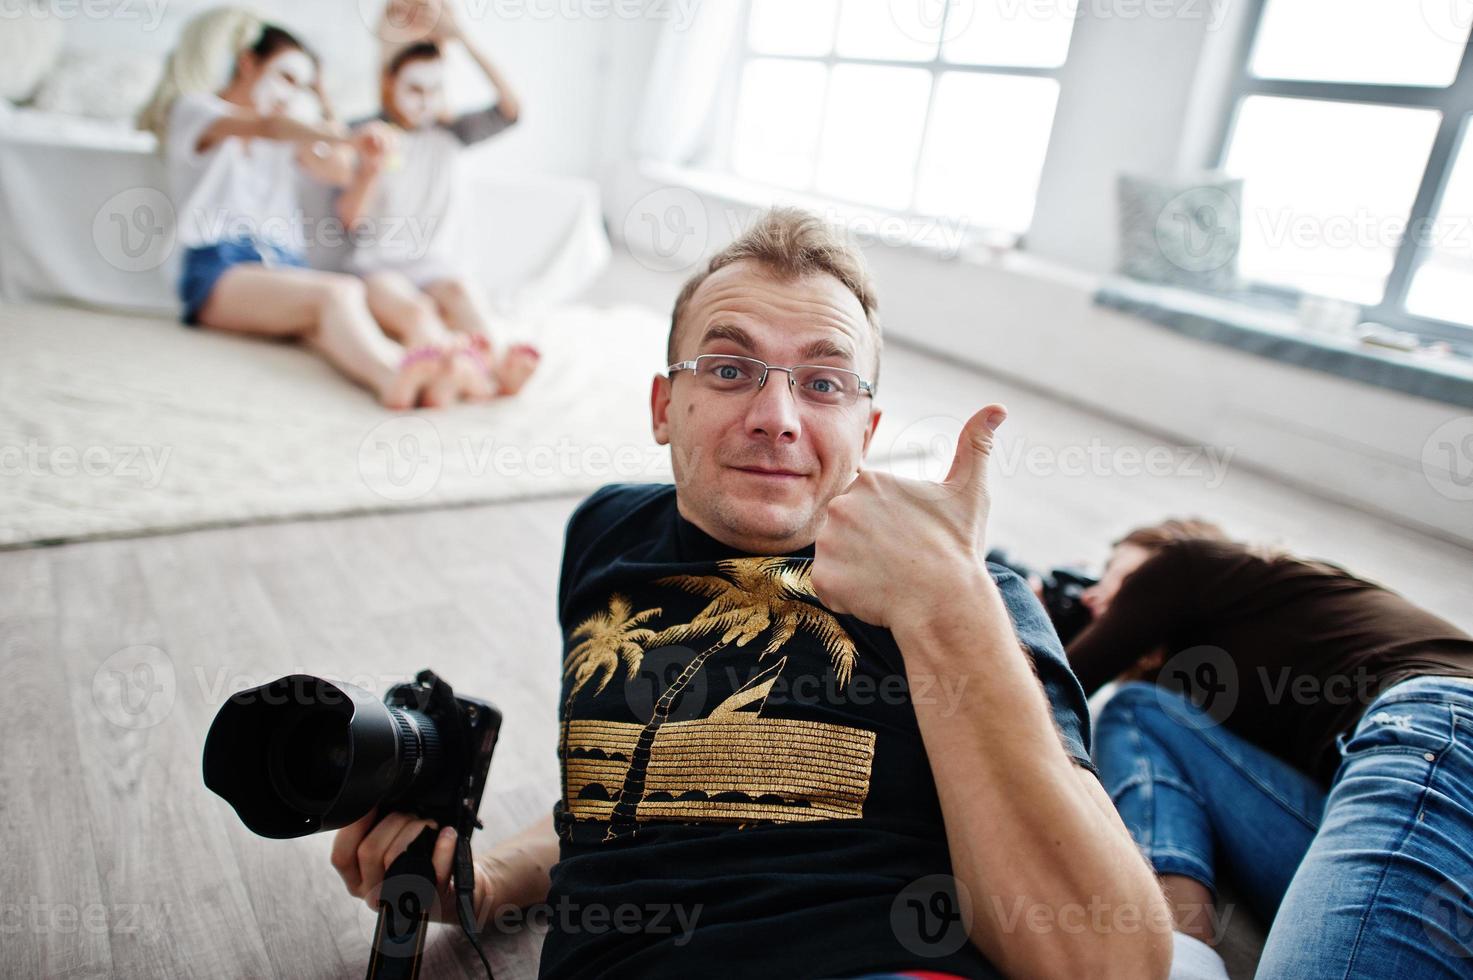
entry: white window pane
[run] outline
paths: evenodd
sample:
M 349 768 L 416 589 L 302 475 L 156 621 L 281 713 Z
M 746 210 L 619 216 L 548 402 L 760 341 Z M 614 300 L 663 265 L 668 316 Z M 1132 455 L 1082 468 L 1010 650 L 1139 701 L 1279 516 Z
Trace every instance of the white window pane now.
M 817 136 L 822 122 L 826 68 L 818 63 L 772 59 L 753 59 L 744 66 L 732 147 L 732 165 L 735 173 L 755 180 L 795 188 L 805 188 L 812 180 Z
M 1022 233 L 1029 225 L 1052 126 L 1059 88 L 1055 80 L 949 71 L 939 81 L 922 160 L 916 207 L 921 212 L 964 217 L 971 224 Z
M 1225 169 L 1244 180 L 1243 231 L 1239 263 L 1242 276 L 1365 304 L 1379 303 L 1440 119 L 1440 113 L 1430 110 L 1256 96 L 1244 100 L 1234 130 Z
M 820 151 L 817 189 L 825 194 L 897 210 L 908 209 L 932 76 L 922 69 L 848 65 L 837 65 L 832 72 Z
M 915 61 L 928 61 L 934 58 L 940 34 L 940 1 L 928 0 L 844 0 L 839 22 L 837 52 L 844 57 Z M 932 16 L 927 16 L 927 5 L 936 9 Z
M 1262 77 L 1389 84 L 1444 86 L 1452 83 L 1469 33 L 1469 18 L 1473 16 L 1473 0 L 1268 0 L 1250 63 L 1250 71 Z
M 748 29 L 748 41 L 752 49 L 761 53 L 792 55 L 825 55 L 831 52 L 839 0 L 752 0 Z
M 1457 323 L 1473 324 L 1473 137 L 1466 122 L 1460 150 L 1449 172 L 1436 218 L 1429 228 L 1421 230 L 1425 247 L 1421 264 L 1413 278 L 1407 298 L 1407 309 L 1413 314 Z
M 952 2 L 944 30 L 943 59 L 952 63 L 1051 68 L 1061 66 L 1066 60 L 1078 2 L 1039 2 L 1035 0 L 993 0 L 989 2 Z

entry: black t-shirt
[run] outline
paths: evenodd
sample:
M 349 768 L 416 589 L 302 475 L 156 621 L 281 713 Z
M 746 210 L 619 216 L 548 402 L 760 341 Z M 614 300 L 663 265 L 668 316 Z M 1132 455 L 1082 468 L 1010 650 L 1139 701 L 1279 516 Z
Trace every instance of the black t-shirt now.
M 568 524 L 559 599 L 565 646 L 559 749 L 564 793 L 554 812 L 562 859 L 553 869 L 541 978 L 740 976 L 840 977 L 887 969 L 932 969 L 977 978 L 997 974 L 956 928 L 946 929 L 947 906 L 923 925 L 924 908 L 906 908 L 922 879 L 951 872 L 943 819 L 912 701 L 931 697 L 966 711 L 966 691 L 918 683 L 908 692 L 902 658 L 890 632 L 822 609 L 810 585 L 812 547 L 788 556 L 756 557 L 731 550 L 679 516 L 671 485 L 605 486 L 581 505 Z M 1080 765 L 1089 768 L 1087 703 L 1043 611 L 1021 579 L 999 566 L 989 566 L 1051 704 L 1065 751 Z
M 1375 695 L 1398 682 L 1419 675 L 1473 676 L 1473 637 L 1391 591 L 1330 564 L 1281 554 L 1265 554 L 1235 542 L 1192 540 L 1167 544 L 1125 579 L 1105 614 L 1071 642 L 1068 655 L 1086 690 L 1092 692 L 1147 654 L 1161 652 L 1166 659 L 1158 682 L 1188 696 L 1227 728 L 1329 785 L 1340 760 L 1335 736 L 1352 730 Z

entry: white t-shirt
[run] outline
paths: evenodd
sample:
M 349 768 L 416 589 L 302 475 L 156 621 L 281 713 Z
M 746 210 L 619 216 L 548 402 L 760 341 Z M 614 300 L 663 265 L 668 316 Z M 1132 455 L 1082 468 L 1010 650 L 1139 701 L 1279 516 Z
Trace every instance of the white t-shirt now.
M 214 144 L 204 154 L 195 151 L 200 137 L 215 120 L 234 114 L 237 107 L 211 93 L 182 94 L 171 107 L 165 150 L 169 182 L 176 212 L 178 244 L 191 249 L 233 238 L 260 239 L 298 253 L 306 250 L 299 192 L 300 171 L 296 161 L 296 145 L 283 141 L 229 137 Z
M 429 259 L 446 262 L 450 245 L 454 242 L 455 200 L 461 142 L 452 132 L 440 126 L 401 133 L 395 157 L 380 175 L 363 208 L 359 226 L 355 230 L 351 268 L 360 272 L 415 266 Z
M 464 148 L 495 136 L 512 124 L 495 105 L 486 109 L 467 113 L 445 124 L 400 133 L 399 148 L 364 205 L 349 266 L 360 274 L 387 269 L 454 268 L 460 155 Z

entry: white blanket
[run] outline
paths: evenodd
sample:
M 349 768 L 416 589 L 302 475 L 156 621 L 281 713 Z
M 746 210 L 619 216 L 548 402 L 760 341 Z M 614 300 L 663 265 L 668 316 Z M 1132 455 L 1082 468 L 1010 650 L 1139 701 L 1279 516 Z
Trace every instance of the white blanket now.
M 607 482 L 668 480 L 668 452 L 655 445 L 649 429 L 648 396 L 652 375 L 663 367 L 667 317 L 641 308 L 566 307 L 503 328 L 498 339 L 532 339 L 544 352 L 538 373 L 518 397 L 495 403 L 390 414 L 318 358 L 294 346 L 189 329 L 167 319 L 106 314 L 66 307 L 9 305 L 0 313 L 0 547 L 271 520 L 587 492 Z

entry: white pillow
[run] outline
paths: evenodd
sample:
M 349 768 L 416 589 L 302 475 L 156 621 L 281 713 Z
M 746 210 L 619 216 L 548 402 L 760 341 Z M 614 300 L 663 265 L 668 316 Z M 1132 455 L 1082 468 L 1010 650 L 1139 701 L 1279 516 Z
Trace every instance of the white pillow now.
M 63 21 L 33 9 L 18 16 L 11 15 L 0 19 L 4 26 L 0 31 L 0 98 L 18 103 L 28 99 L 54 62 L 60 49 L 63 33 Z
M 107 120 L 132 120 L 150 97 L 162 73 L 162 60 L 154 56 L 122 51 L 87 51 L 65 49 L 51 72 L 43 79 L 33 99 L 34 107 L 43 111 L 78 115 Z

